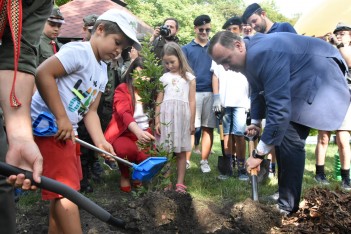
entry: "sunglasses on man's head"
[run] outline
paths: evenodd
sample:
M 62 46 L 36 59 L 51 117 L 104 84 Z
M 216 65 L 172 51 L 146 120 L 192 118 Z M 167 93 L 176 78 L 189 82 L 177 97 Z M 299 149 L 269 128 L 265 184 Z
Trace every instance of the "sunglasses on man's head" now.
M 200 33 L 203 33 L 205 29 L 206 33 L 209 33 L 211 30 L 211 28 L 203 29 L 205 28 L 200 28 L 198 29 Z

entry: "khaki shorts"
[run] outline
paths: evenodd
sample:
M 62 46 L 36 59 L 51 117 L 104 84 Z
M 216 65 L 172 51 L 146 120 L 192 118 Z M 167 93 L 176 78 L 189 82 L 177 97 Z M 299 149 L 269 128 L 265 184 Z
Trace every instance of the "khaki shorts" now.
M 213 103 L 213 93 L 211 92 L 196 92 L 196 107 L 195 124 L 195 128 L 202 127 L 215 128 L 216 126 L 216 119 L 215 114 L 212 109 Z
M 53 0 L 45 0 L 37 1 L 27 0 L 23 0 L 22 5 L 23 12 L 22 13 L 23 20 L 22 27 L 22 36 L 21 43 L 20 56 L 18 66 L 18 71 L 28 73 L 34 75 L 37 65 L 36 59 L 37 55 L 37 51 L 41 34 L 46 20 L 50 16 L 53 5 Z M 7 22 L 4 32 L 2 40 L 2 44 L 0 46 L 0 70 L 14 70 L 14 47 L 11 34 L 10 28 Z

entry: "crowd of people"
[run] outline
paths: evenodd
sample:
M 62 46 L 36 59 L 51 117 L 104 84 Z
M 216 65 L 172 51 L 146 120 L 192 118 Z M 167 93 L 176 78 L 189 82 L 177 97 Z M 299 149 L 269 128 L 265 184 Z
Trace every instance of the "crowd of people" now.
M 241 16 L 230 17 L 223 25 L 223 31 L 217 33 L 210 39 L 212 18 L 208 15 L 199 15 L 193 20 L 195 38 L 186 45 L 180 45 L 178 36 L 179 22 L 174 17 L 166 18 L 161 27 L 156 27 L 149 41 L 151 50 L 165 71 L 159 79 L 165 89 L 156 93 L 155 120 L 150 119 L 135 82 L 139 79 L 147 80 L 151 78 L 139 75 L 144 68 L 144 58 L 140 56 L 141 44 L 137 37 L 135 19 L 127 13 L 114 9 L 109 10 L 100 15 L 89 15 L 82 18 L 85 35 L 83 40 L 62 45 L 58 40 L 60 29 L 65 20 L 59 9 L 50 1 L 25 2 L 17 13 L 23 16 L 23 30 L 15 34 L 16 21 L 8 21 L 1 36 L 0 55 L 0 94 L 1 98 L 0 139 L 0 159 L 15 166 L 32 171 L 34 181 L 40 183 L 40 174 L 61 182 L 78 191 L 93 192 L 90 180 L 100 181 L 104 170 L 96 153 L 82 147 L 74 141 L 78 137 L 110 153 L 137 164 L 150 157 L 149 148 L 141 148 L 140 144 L 154 143 L 165 146 L 176 158 L 177 177 L 175 187 L 171 182 L 165 189 L 187 194 L 186 171 L 195 161 L 190 157 L 194 149 L 202 155 L 198 163 L 203 174 L 211 172 L 209 161 L 213 144 L 214 129 L 218 126 L 216 116 L 223 120 L 224 148 L 224 158 L 231 171 L 218 177 L 223 180 L 231 177 L 236 166 L 238 180 L 248 181 L 251 169 L 258 168 L 267 155 L 271 162 L 269 169 L 273 176 L 277 171 L 278 185 L 277 192 L 271 196 L 282 215 L 289 215 L 297 211 L 300 199 L 305 162 L 305 141 L 311 128 L 319 130 L 316 151 L 316 182 L 328 185 L 324 169 L 324 161 L 331 132 L 335 130 L 341 165 L 341 188 L 350 190 L 350 151 L 351 111 L 350 107 L 351 27 L 339 22 L 333 32 L 325 35 L 322 39 L 298 35 L 291 24 L 284 22 L 273 22 L 257 2 L 249 5 Z M 49 232 L 82 233 L 78 206 L 60 194 L 42 190 L 42 199 L 50 201 Z M 0 225 L 6 233 L 15 233 L 15 211 L 12 186 L 26 190 L 36 188 L 23 174 L 0 177 L 0 206 L 4 207 L 0 215 Z M 105 164 L 111 169 L 120 171 L 120 190 L 129 194 L 134 187 L 142 187 L 142 181 L 132 180 L 129 167 L 103 154 Z M 244 136 L 260 136 L 254 151 L 246 155 L 247 150 Z M 32 124 L 40 122 L 43 116 L 54 121 L 55 131 L 45 122 L 38 124 L 32 130 Z M 247 122 L 248 113 L 251 119 Z M 153 135 L 152 126 L 156 129 Z

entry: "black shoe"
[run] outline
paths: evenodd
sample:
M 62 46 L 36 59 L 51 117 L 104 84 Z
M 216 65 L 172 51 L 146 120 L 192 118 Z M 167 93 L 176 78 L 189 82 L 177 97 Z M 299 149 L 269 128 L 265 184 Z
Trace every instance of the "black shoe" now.
M 104 165 L 105 165 L 111 170 L 117 170 L 118 166 L 117 166 L 116 162 L 105 159 L 104 161 Z
M 325 175 L 326 174 L 316 174 L 316 177 L 315 175 L 314 180 L 318 183 L 322 185 L 328 185 L 330 184 Z
M 344 178 L 346 179 L 342 179 L 341 186 L 342 189 L 347 191 L 351 191 L 350 178 Z
M 89 185 L 85 186 L 81 186 L 80 192 L 83 193 L 93 193 L 93 188 Z
M 101 165 L 99 161 L 95 161 L 95 163 L 94 161 L 91 167 L 91 173 L 97 176 L 101 176 L 103 174 L 104 170 Z
M 97 183 L 101 183 L 102 181 L 101 175 L 104 173 L 104 170 L 101 165 L 99 161 L 95 161 L 91 166 L 91 170 L 90 168 L 91 173 L 89 174 L 91 174 L 90 178 L 95 182 Z
M 80 183 L 80 192 L 85 193 L 91 193 L 93 192 L 93 188 L 90 183 L 86 178 L 83 178 Z
M 86 174 L 84 175 L 83 173 L 83 177 L 81 181 L 80 182 L 80 192 L 92 193 L 93 191 L 93 189 L 88 178 Z

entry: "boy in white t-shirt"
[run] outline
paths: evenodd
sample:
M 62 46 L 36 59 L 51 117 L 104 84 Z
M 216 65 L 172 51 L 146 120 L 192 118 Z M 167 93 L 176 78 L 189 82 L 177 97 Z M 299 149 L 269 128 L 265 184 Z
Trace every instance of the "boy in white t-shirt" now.
M 31 113 L 35 138 L 44 159 L 43 168 L 43 175 L 61 182 L 76 190 L 80 190 L 80 181 L 82 174 L 79 155 L 80 151 L 79 145 L 74 143 L 74 139 L 77 134 L 78 122 L 83 119 L 87 129 L 95 145 L 100 148 L 114 154 L 113 147 L 105 140 L 97 113 L 97 109 L 101 95 L 105 88 L 108 79 L 106 64 L 102 61 L 114 58 L 126 48 L 130 46 L 140 49 L 140 44 L 136 38 L 136 33 L 133 27 L 136 23 L 129 14 L 115 9 L 107 11 L 100 16 L 94 26 L 91 39 L 87 42 L 72 42 L 63 46 L 58 53 L 48 59 L 37 68 L 36 83 L 38 90 L 33 97 L 31 107 Z M 82 233 L 78 207 L 72 202 L 58 194 L 43 190 L 42 195 L 44 200 L 50 200 L 49 233 Z M 49 129 L 48 123 L 55 123 L 58 129 L 51 132 L 40 131 Z M 41 121 L 37 127 L 38 120 L 45 115 L 52 118 L 52 122 L 48 121 Z

